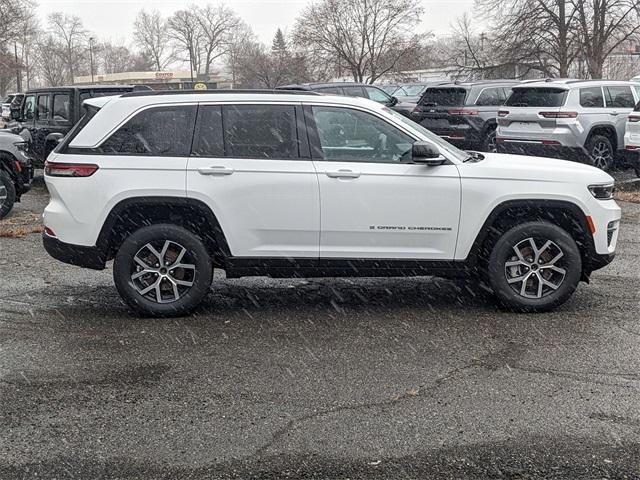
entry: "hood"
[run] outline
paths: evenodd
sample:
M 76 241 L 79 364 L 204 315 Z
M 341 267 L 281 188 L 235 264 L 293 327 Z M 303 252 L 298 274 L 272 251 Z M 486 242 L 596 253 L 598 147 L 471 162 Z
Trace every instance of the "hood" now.
M 19 135 L 13 133 L 8 131 L 0 131 L 0 143 L 4 143 L 11 142 L 9 143 L 23 142 L 26 140 L 25 139 Z
M 483 153 L 484 160 L 474 163 L 467 162 L 460 169 L 462 177 L 477 177 L 519 181 L 528 180 L 563 183 L 601 184 L 614 182 L 613 178 L 605 172 L 595 167 L 576 162 L 549 158 L 493 153 Z

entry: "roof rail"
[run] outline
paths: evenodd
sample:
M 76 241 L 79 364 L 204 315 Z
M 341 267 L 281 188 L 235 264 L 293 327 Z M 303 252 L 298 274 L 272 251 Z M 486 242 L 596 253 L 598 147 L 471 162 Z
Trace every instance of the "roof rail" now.
M 153 96 L 176 95 L 203 94 L 261 94 L 284 95 L 320 95 L 316 92 L 307 91 L 285 90 L 257 89 L 215 89 L 211 90 L 166 90 L 136 91 L 124 94 L 120 97 L 124 98 Z

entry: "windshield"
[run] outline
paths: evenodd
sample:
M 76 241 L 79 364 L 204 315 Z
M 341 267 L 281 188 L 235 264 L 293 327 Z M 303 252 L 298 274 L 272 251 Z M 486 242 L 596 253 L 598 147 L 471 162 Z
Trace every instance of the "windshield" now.
M 505 105 L 519 107 L 560 107 L 564 105 L 568 92 L 567 90 L 555 88 L 514 88 L 511 95 L 507 100 Z
M 432 106 L 464 106 L 467 95 L 467 90 L 460 88 L 432 88 L 426 90 L 420 103 L 423 105 Z
M 419 124 L 413 121 L 401 114 L 391 109 L 385 107 L 383 110 L 412 129 L 417 131 L 429 141 L 453 155 L 458 160 L 462 162 L 466 161 L 471 156 L 466 152 L 459 149 L 441 138 Z

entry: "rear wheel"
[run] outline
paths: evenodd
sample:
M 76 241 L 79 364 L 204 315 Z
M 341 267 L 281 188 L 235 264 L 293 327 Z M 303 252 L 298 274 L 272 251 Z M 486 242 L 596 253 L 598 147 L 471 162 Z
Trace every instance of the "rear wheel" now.
M 576 243 L 568 233 L 559 227 L 545 222 L 531 222 L 516 227 L 503 234 L 494 247 L 489 260 L 489 278 L 493 291 L 502 305 L 513 310 L 524 312 L 539 312 L 551 310 L 565 303 L 575 292 L 582 274 L 582 259 Z
M 186 229 L 174 225 L 160 224 L 140 229 L 127 238 L 115 257 L 113 274 L 116 287 L 122 298 L 128 305 L 141 314 L 160 317 L 181 316 L 189 313 L 199 305 L 210 288 L 213 270 L 211 258 L 201 240 Z
M 483 152 L 492 153 L 497 153 L 496 130 L 497 129 L 493 128 L 488 131 L 485 136 L 482 147 Z
M 594 166 L 608 172 L 613 166 L 615 159 L 615 151 L 612 143 L 610 139 L 603 135 L 595 135 L 589 139 L 587 146 L 587 150 Z
M 12 177 L 5 171 L 0 169 L 0 220 L 10 213 L 14 205 L 16 197 L 15 187 Z

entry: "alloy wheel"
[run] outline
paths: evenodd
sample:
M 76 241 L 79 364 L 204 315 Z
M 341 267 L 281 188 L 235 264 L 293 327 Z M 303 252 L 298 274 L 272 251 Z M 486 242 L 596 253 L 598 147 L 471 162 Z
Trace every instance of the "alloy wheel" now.
M 498 153 L 497 146 L 496 137 L 496 133 L 494 132 L 489 136 L 487 144 L 487 152 L 490 153 Z
M 598 142 L 593 146 L 591 154 L 595 166 L 603 170 L 607 170 L 612 164 L 614 159 L 613 157 L 613 153 L 609 145 L 605 142 L 600 141 L 602 142 Z
M 1 208 L 4 204 L 8 196 L 8 194 L 7 190 L 5 186 L 0 184 L 0 206 Z
M 550 240 L 527 238 L 513 247 L 514 254 L 505 262 L 505 274 L 507 282 L 514 291 L 521 296 L 528 299 L 540 299 L 552 294 L 561 287 L 567 274 L 564 252 L 557 244 Z
M 139 250 L 133 258 L 131 277 L 132 284 L 140 295 L 156 303 L 164 304 L 176 302 L 186 294 L 194 286 L 196 271 L 193 256 L 184 246 L 172 241 L 167 240 L 147 243 Z

